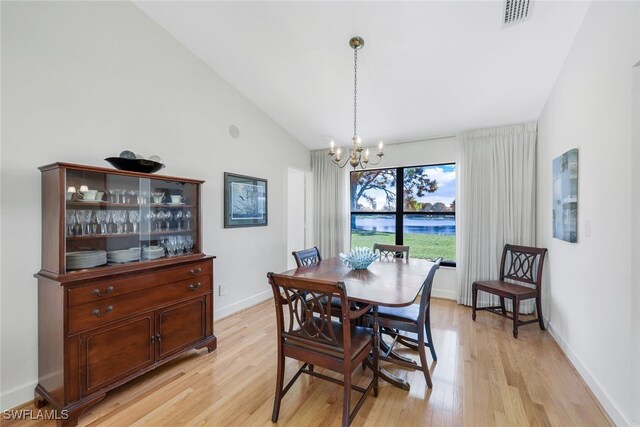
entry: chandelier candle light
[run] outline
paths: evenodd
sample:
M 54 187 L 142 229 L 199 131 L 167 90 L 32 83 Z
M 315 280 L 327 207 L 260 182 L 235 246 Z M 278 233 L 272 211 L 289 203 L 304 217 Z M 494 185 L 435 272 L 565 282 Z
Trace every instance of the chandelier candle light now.
M 342 168 L 348 163 L 352 166 L 354 170 L 358 167 L 364 169 L 368 166 L 374 166 L 380 163 L 381 159 L 384 154 L 382 150 L 383 146 L 382 140 L 379 142 L 377 155 L 378 159 L 376 163 L 371 163 L 369 157 L 369 149 L 362 147 L 361 140 L 357 133 L 357 58 L 358 50 L 364 46 L 364 40 L 357 36 L 350 39 L 349 44 L 354 51 L 354 123 L 353 121 L 354 133 L 352 139 L 352 146 L 348 155 L 344 159 L 343 164 L 342 149 L 339 147 L 335 150 L 335 143 L 333 139 L 330 141 L 331 146 L 328 154 L 333 162 Z

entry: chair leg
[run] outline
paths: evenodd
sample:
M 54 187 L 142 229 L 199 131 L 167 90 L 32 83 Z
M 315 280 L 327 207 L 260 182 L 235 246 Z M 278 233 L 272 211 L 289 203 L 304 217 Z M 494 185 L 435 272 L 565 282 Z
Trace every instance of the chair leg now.
M 504 297 L 500 297 L 500 305 L 502 312 L 503 315 L 506 315 L 505 299 Z
M 427 385 L 429 389 L 433 388 L 432 380 L 430 375 L 429 368 L 427 362 L 425 347 L 424 334 L 423 332 L 418 332 L 418 350 L 420 357 L 422 369 Z
M 343 402 L 343 406 L 342 427 L 348 427 L 350 423 L 350 407 L 351 385 L 351 373 L 345 373 L 344 378 L 344 389 Z
M 279 412 L 282 396 L 284 377 L 285 368 L 284 363 L 285 362 L 284 357 L 280 351 L 278 351 L 277 373 L 276 382 L 276 388 L 274 401 L 274 405 L 272 415 L 272 422 L 277 422 L 279 416 Z
M 474 283 L 472 287 L 472 320 L 475 321 L 476 319 L 477 298 L 478 290 Z
M 519 320 L 518 319 L 520 303 L 519 299 L 516 297 L 512 298 L 513 304 L 513 334 L 514 338 L 518 339 L 518 324 Z
M 545 330 L 545 326 L 544 324 L 542 310 L 540 298 L 536 298 L 535 301 L 539 325 L 541 330 Z
M 431 354 L 434 361 L 437 361 L 437 357 L 433 340 L 430 325 L 430 321 L 428 318 L 425 323 L 425 327 L 426 337 L 428 341 L 428 346 L 430 349 Z

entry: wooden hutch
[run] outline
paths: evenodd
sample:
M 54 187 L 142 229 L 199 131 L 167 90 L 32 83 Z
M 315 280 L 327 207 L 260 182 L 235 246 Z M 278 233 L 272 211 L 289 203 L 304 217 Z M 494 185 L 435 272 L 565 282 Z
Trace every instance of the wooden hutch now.
M 208 348 L 209 352 L 215 350 L 217 341 L 213 331 L 213 257 L 202 254 L 201 209 L 201 187 L 203 181 L 63 163 L 56 163 L 39 168 L 42 173 L 42 266 L 38 274 L 39 382 L 35 390 L 36 404 L 40 407 L 47 402 L 62 415 L 59 424 L 73 426 L 84 411 L 104 398 L 107 392 L 192 349 Z

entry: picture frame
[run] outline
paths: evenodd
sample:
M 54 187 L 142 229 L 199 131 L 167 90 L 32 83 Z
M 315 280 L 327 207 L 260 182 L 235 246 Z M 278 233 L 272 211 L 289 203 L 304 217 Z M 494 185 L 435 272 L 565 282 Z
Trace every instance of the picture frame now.
M 224 228 L 268 226 L 268 203 L 267 180 L 259 178 L 226 172 L 224 174 Z
M 552 167 L 553 171 L 552 226 L 553 237 L 571 243 L 577 243 L 578 237 L 578 148 L 566 152 L 554 159 Z

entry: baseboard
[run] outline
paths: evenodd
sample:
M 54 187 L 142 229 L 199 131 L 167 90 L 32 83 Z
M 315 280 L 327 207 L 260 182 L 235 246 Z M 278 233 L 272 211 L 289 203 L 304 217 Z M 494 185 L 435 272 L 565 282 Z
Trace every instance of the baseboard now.
M 433 288 L 435 289 L 432 289 L 431 296 L 435 298 L 445 299 L 450 300 L 457 301 L 457 293 L 454 291 L 438 289 Z
M 632 424 L 622 413 L 618 407 L 609 397 L 600 384 L 593 376 L 588 368 L 583 364 L 581 360 L 562 336 L 557 331 L 554 327 L 552 322 L 548 322 L 547 329 L 550 334 L 564 353 L 567 358 L 582 378 L 598 401 L 602 408 L 616 426 L 638 427 L 638 424 Z
M 242 310 L 258 304 L 273 298 L 273 293 L 271 289 L 268 290 L 244 299 L 240 301 L 221 308 L 215 310 L 214 315 L 214 320 L 219 320 L 235 313 Z
M 33 400 L 36 382 L 34 381 L 4 392 L 0 396 L 0 406 L 2 411 L 23 406 Z

